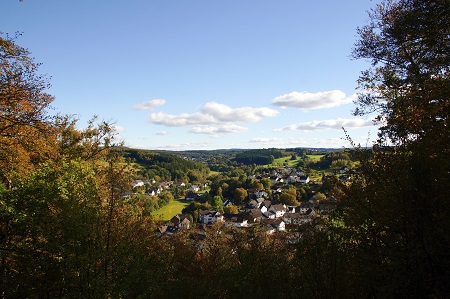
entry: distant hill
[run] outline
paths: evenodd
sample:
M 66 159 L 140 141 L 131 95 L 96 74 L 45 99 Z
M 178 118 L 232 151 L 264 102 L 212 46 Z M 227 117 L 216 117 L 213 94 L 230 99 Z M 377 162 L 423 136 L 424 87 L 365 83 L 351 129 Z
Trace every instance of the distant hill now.
M 180 180 L 187 181 L 195 181 L 195 184 L 205 178 L 209 172 L 209 169 L 206 164 L 195 161 L 191 159 L 185 158 L 176 153 L 152 151 L 148 150 L 127 148 L 123 148 L 122 153 L 123 157 L 140 165 L 143 169 L 140 174 L 143 178 L 153 178 L 157 176 L 164 180 L 172 180 L 176 181 Z

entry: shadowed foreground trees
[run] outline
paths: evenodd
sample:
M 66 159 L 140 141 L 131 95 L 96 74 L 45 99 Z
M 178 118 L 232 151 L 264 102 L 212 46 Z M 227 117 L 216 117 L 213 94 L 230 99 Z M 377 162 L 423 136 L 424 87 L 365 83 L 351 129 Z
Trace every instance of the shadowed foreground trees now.
M 450 241 L 449 161 L 448 157 L 450 136 L 448 127 L 450 84 L 450 6 L 447 0 L 431 1 L 385 1 L 372 11 L 369 24 L 359 30 L 360 40 L 355 44 L 354 57 L 368 59 L 372 62 L 372 68 L 363 72 L 359 81 L 362 91 L 357 102 L 359 109 L 354 113 L 361 114 L 378 113 L 377 118 L 382 124 L 378 142 L 374 148 L 372 157 L 364 157 L 364 151 L 360 152 L 362 174 L 355 176 L 351 186 L 341 186 L 342 219 L 346 226 L 347 241 L 354 244 L 352 251 L 354 270 L 360 274 L 358 282 L 366 295 L 377 297 L 449 297 Z

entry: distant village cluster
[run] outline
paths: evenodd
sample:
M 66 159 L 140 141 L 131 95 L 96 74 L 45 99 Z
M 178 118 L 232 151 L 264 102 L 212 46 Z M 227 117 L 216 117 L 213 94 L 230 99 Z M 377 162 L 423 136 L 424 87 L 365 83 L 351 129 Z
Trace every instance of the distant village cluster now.
M 335 209 L 336 201 L 331 195 L 321 199 L 314 195 L 306 201 L 302 201 L 297 205 L 287 205 L 275 199 L 275 194 L 282 194 L 284 190 L 283 186 L 291 184 L 310 185 L 322 185 L 322 182 L 311 181 L 309 176 L 302 170 L 285 167 L 267 174 L 247 176 L 250 179 L 258 181 L 264 178 L 270 179 L 271 186 L 270 191 L 251 188 L 246 190 L 248 195 L 244 203 L 238 206 L 238 213 L 223 212 L 227 207 L 236 205 L 234 198 L 222 198 L 222 209 L 209 209 L 199 211 L 195 218 L 189 213 L 176 214 L 167 222 L 158 226 L 157 235 L 171 235 L 179 230 L 183 230 L 196 228 L 201 230 L 217 223 L 230 228 L 240 228 L 259 227 L 265 230 L 267 234 L 273 234 L 278 232 L 293 231 L 305 225 L 312 225 Z M 186 186 L 184 182 L 163 181 L 148 190 L 145 194 L 153 197 L 172 187 L 183 188 L 187 190 L 184 200 L 191 202 L 201 201 L 203 194 L 198 192 L 207 188 L 207 184 Z M 349 170 L 346 166 L 339 171 L 340 180 L 349 180 Z M 145 184 L 155 184 L 155 181 L 147 182 L 135 181 L 133 187 L 143 186 Z

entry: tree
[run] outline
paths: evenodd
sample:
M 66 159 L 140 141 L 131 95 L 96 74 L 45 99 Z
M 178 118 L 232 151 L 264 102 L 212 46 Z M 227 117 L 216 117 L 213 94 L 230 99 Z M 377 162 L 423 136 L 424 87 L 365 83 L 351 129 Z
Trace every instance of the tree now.
M 220 212 L 223 212 L 223 202 L 220 196 L 216 195 L 211 200 L 210 204 L 212 209 L 216 210 Z
M 359 86 L 362 90 L 357 101 L 356 115 L 378 113 L 377 119 L 383 124 L 379 133 L 379 139 L 371 154 L 362 149 L 357 150 L 362 172 L 352 175 L 352 182 L 334 189 L 342 208 L 339 214 L 347 235 L 347 246 L 352 258 L 350 272 L 361 274 L 355 288 L 369 297 L 447 297 L 450 292 L 450 259 L 448 255 L 450 244 L 450 203 L 447 195 L 450 184 L 449 137 L 448 125 L 450 84 L 450 4 L 444 0 L 430 1 L 401 0 L 384 2 L 371 11 L 369 24 L 358 30 L 359 37 L 352 55 L 356 58 L 371 59 L 372 68 L 363 72 L 359 80 Z
M 251 184 L 251 187 L 257 190 L 262 190 L 264 189 L 264 185 L 259 181 L 257 180 L 253 180 Z
M 269 178 L 264 178 L 260 180 L 261 184 L 262 184 L 264 189 L 270 189 L 271 186 L 271 182 Z
M 294 206 L 299 204 L 299 202 L 297 200 L 297 192 L 295 188 L 288 188 L 290 189 L 283 190 L 279 198 L 279 201 L 284 204 Z
M 43 75 L 38 74 L 39 65 L 32 60 L 29 52 L 15 43 L 18 36 L 12 38 L 8 36 L 4 37 L 0 36 L 0 164 L 0 171 L 1 181 L 10 189 L 17 175 L 24 175 L 32 170 L 33 165 L 51 152 L 53 148 L 45 143 L 53 133 L 50 124 L 50 116 L 46 112 L 54 98 L 44 91 L 50 86 L 47 78 Z
M 386 1 L 379 5 L 369 13 L 370 21 L 366 26 L 358 29 L 359 39 L 355 45 L 352 56 L 357 59 L 370 59 L 373 68 L 362 72 L 359 81 L 360 94 L 356 103 L 360 106 L 355 110 L 354 115 L 365 115 L 374 112 L 378 113 L 377 119 L 383 124 L 379 135 L 382 141 L 388 139 L 396 144 L 418 139 L 429 133 L 437 136 L 448 137 L 448 119 L 450 108 L 448 96 L 450 92 L 450 38 L 449 34 L 450 26 L 450 6 L 447 0 L 424 1 L 418 0 L 402 0 L 398 1 Z
M 233 194 L 234 196 L 235 202 L 237 205 L 241 205 L 245 200 L 248 196 L 247 190 L 246 190 L 243 188 L 236 188 Z
M 224 212 L 230 214 L 235 214 L 239 213 L 239 208 L 237 206 L 233 205 L 229 205 L 224 208 Z
M 315 200 L 319 202 L 322 202 L 326 200 L 327 198 L 323 193 L 319 192 L 318 192 L 313 196 L 314 200 Z

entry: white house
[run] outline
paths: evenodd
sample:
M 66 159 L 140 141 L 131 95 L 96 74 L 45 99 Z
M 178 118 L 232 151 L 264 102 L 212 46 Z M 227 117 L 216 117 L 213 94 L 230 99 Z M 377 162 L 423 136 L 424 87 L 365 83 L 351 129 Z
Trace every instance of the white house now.
M 277 204 L 275 205 L 271 205 L 269 209 L 269 213 L 275 215 L 275 218 L 279 218 L 283 216 L 286 212 L 286 205 L 282 204 Z
M 183 187 L 187 185 L 183 182 L 181 181 L 179 182 L 175 182 L 174 185 L 176 185 L 178 187 Z
M 225 224 L 228 226 L 239 227 L 247 227 L 248 225 L 248 221 L 247 216 L 241 213 L 239 214 L 225 214 L 224 217 L 226 220 Z
M 267 192 L 263 190 L 259 190 L 259 191 L 254 192 L 254 196 L 255 194 L 256 198 L 260 198 L 267 197 L 268 195 L 268 193 Z
M 309 176 L 300 176 L 300 183 L 304 183 L 305 184 L 309 183 L 310 180 Z
M 199 213 L 199 222 L 206 224 L 211 224 L 219 221 L 223 221 L 223 216 L 220 212 L 216 211 L 215 211 L 206 210 Z
M 196 185 L 192 185 L 189 190 L 193 192 L 197 192 L 201 189 Z
M 141 180 L 135 180 L 132 184 L 132 188 L 143 186 L 144 186 L 144 182 Z
M 274 234 L 272 233 L 279 231 L 277 232 L 285 231 L 285 222 L 281 219 L 277 219 L 273 220 L 270 220 L 268 221 L 266 226 L 265 227 L 267 233 L 270 234 Z

